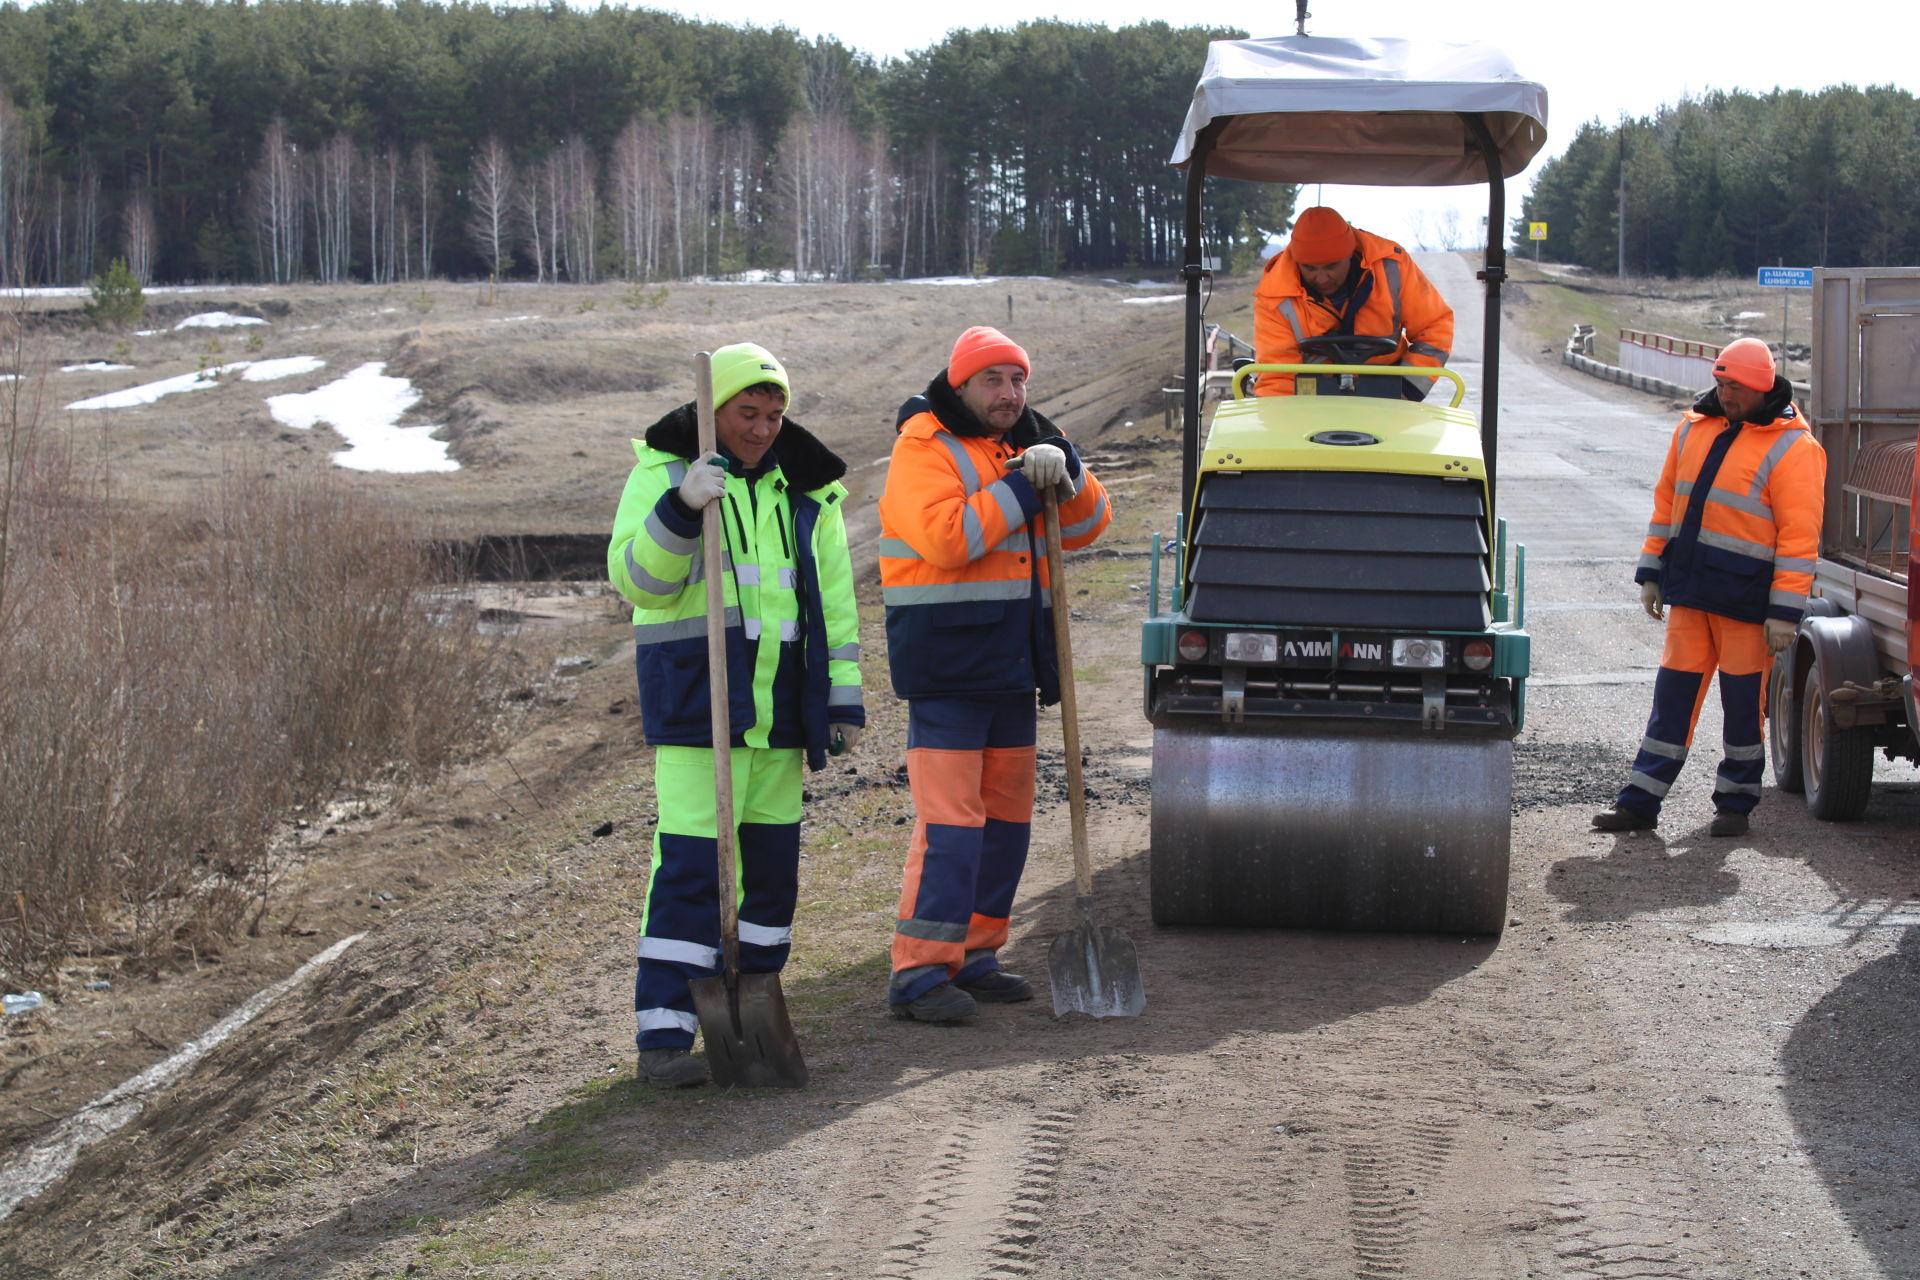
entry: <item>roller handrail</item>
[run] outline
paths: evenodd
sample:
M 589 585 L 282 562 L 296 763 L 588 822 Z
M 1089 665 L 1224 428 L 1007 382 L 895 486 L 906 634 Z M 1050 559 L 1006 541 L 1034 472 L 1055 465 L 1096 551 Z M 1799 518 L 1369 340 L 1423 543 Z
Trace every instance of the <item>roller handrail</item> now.
M 1359 365 L 1254 363 L 1241 366 L 1233 372 L 1232 397 L 1237 400 L 1249 398 L 1243 388 L 1247 375 L 1262 373 L 1309 374 L 1327 374 L 1367 376 L 1384 374 L 1427 377 L 1431 380 L 1446 379 L 1454 383 L 1454 395 L 1449 407 L 1460 407 L 1465 395 L 1465 383 L 1459 375 L 1448 369 L 1423 366 L 1365 364 Z

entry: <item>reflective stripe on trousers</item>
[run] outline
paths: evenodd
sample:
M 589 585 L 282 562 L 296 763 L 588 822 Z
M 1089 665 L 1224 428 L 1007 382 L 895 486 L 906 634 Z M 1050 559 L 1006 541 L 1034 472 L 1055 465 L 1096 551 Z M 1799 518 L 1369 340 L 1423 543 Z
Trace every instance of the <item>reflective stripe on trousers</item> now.
M 1765 691 L 1771 664 L 1763 624 L 1742 622 L 1692 609 L 1673 607 L 1668 612 L 1665 646 L 1654 689 L 1653 705 L 1643 742 L 1634 762 L 1632 777 L 1616 798 L 1617 805 L 1648 816 L 1656 815 L 1685 762 L 1707 690 L 1708 678 L 1718 671 L 1723 715 L 1723 758 L 1717 770 L 1713 798 L 1716 809 L 1749 814 L 1759 802 L 1765 762 L 1762 729 Z
M 659 746 L 655 748 L 655 789 L 659 812 L 649 888 L 637 948 L 635 1003 L 638 1047 L 643 1050 L 692 1046 L 697 1024 L 689 983 L 720 970 L 716 804 L 712 752 L 705 747 Z M 802 780 L 802 749 L 731 748 L 736 831 L 736 885 L 738 892 L 741 972 L 779 972 L 788 957 L 796 898 Z
M 1034 791 L 1037 716 L 1034 694 L 1030 692 L 999 697 L 910 699 L 907 771 L 916 815 L 891 950 L 890 1002 L 908 1003 L 948 980 L 967 980 L 999 968 L 996 952 L 1007 940 L 1011 909 L 1027 856 Z

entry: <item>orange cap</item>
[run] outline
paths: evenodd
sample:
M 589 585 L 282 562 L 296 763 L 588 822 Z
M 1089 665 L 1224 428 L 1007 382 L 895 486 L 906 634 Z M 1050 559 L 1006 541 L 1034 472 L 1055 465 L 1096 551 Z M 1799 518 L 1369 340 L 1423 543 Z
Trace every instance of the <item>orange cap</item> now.
M 954 345 L 947 370 L 948 384 L 956 388 L 983 369 L 999 364 L 1016 364 L 1030 377 L 1031 367 L 1026 351 L 997 329 L 989 326 L 975 326 L 962 333 Z
M 1289 246 L 1294 262 L 1317 265 L 1347 260 L 1358 247 L 1358 239 L 1352 227 L 1338 212 L 1328 207 L 1317 206 L 1305 210 L 1295 222 Z
M 1769 347 L 1762 339 L 1747 337 L 1736 340 L 1721 351 L 1714 365 L 1714 373 L 1755 391 L 1771 391 L 1776 379 L 1776 364 Z

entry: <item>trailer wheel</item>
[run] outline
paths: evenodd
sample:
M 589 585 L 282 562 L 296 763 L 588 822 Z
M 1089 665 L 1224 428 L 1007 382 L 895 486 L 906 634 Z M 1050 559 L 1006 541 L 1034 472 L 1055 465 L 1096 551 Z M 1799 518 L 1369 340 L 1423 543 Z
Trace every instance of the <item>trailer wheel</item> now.
M 1769 754 L 1776 784 L 1782 792 L 1800 794 L 1806 790 L 1803 767 L 1802 742 L 1802 709 L 1793 686 L 1794 661 L 1791 653 L 1780 654 L 1772 665 L 1767 701 Z
M 1827 694 L 1827 675 L 1824 662 L 1817 657 L 1807 676 L 1803 706 L 1802 765 L 1808 806 L 1816 818 L 1827 821 L 1851 821 L 1861 818 L 1869 798 L 1873 769 L 1873 741 L 1868 730 L 1858 727 L 1838 727 L 1833 721 L 1832 710 Z

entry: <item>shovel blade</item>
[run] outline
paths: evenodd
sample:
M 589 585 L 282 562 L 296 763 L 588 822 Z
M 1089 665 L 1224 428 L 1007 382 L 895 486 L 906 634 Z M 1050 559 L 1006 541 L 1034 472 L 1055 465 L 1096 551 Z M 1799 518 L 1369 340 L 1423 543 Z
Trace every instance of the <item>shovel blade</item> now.
M 807 1084 L 807 1070 L 791 1022 L 777 974 L 724 974 L 693 980 L 690 989 L 699 1020 L 712 1081 L 719 1086 L 802 1088 Z
M 1049 973 L 1055 1017 L 1078 1011 L 1097 1018 L 1139 1016 L 1145 1008 L 1146 1000 L 1136 947 L 1126 934 L 1114 928 L 1092 923 L 1089 913 L 1083 912 L 1081 925 L 1057 936 L 1049 948 Z

